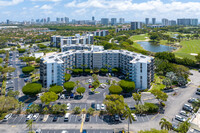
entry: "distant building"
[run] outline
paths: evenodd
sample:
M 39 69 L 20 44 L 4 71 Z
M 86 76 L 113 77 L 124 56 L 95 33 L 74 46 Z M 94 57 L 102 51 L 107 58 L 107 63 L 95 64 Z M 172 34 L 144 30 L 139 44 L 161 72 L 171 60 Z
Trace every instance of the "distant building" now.
M 131 30 L 142 29 L 142 22 L 131 22 Z
M 125 23 L 125 19 L 123 18 L 119 18 L 119 22 L 120 24 L 124 24 Z
M 117 18 L 111 18 L 111 25 L 116 25 L 117 23 Z
M 92 17 L 92 21 L 95 21 L 95 17 L 93 15 Z
M 110 33 L 109 32 L 108 30 L 96 30 L 98 31 L 94 31 L 90 33 L 89 31 L 89 34 L 93 34 L 95 36 L 106 36 Z
M 189 26 L 197 26 L 198 24 L 198 19 L 182 18 L 184 19 L 177 19 L 177 23 L 178 25 Z
M 65 23 L 69 24 L 67 23 L 69 23 L 69 18 L 67 17 L 65 17 Z
M 163 18 L 162 21 L 162 25 L 164 26 L 168 26 L 169 24 L 169 20 L 165 18 Z
M 167 26 L 159 25 L 149 25 L 146 27 L 155 28 L 160 28 L 165 27 Z
M 72 24 L 76 24 L 76 20 L 74 19 L 72 19 Z
M 7 18 L 6 24 L 10 24 L 9 18 L 8 20 Z
M 101 24 L 104 25 L 108 25 L 109 23 L 109 19 L 107 18 L 101 18 Z
M 50 23 L 50 17 L 47 18 L 47 23 Z
M 64 23 L 64 18 L 61 18 L 61 22 Z
M 121 28 L 116 28 L 116 31 L 115 32 L 117 33 L 121 31 L 129 31 L 130 29 L 130 27 L 123 27 Z
M 149 23 L 149 18 L 145 18 L 145 24 L 148 25 Z
M 175 26 L 176 24 L 176 20 L 170 20 L 169 23 L 170 26 Z
M 60 18 L 56 18 L 56 21 L 59 22 L 60 22 Z
M 152 18 L 152 24 L 155 25 L 156 23 L 156 18 Z

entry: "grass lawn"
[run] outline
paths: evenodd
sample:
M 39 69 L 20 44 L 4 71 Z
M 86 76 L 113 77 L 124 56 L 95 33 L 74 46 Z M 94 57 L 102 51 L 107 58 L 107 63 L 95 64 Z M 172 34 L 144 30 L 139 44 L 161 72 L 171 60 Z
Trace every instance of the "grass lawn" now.
M 150 91 L 154 89 L 156 89 L 161 90 L 165 88 L 166 86 L 162 84 L 162 82 L 164 78 L 164 77 L 157 76 L 155 73 L 155 78 L 153 84 L 152 85 L 152 89 Z
M 146 34 L 142 34 L 140 35 L 135 35 L 130 37 L 130 40 L 134 41 L 145 40 L 147 39 L 144 37 L 148 37 L 148 35 Z
M 174 52 L 177 57 L 181 57 L 181 58 L 185 57 L 195 60 L 195 56 L 189 54 L 193 53 L 197 54 L 200 53 L 200 40 L 191 40 L 187 41 L 183 41 L 179 44 L 183 46 L 183 47 L 178 50 Z

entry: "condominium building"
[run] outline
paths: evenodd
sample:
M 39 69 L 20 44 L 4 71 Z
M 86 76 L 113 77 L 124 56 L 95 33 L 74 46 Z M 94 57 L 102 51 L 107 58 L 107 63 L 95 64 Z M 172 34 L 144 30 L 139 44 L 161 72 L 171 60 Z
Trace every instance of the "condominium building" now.
M 176 20 L 170 20 L 169 23 L 170 26 L 172 26 L 176 25 Z
M 109 23 L 109 19 L 107 18 L 101 18 L 101 24 L 104 25 L 108 25 Z
M 178 25 L 189 26 L 197 26 L 198 24 L 198 19 L 182 18 L 184 19 L 177 19 L 177 23 Z
M 88 34 L 93 34 L 93 36 L 106 36 L 110 33 L 109 32 L 108 30 L 96 30 L 98 31 L 88 32 Z
M 64 45 L 79 44 L 84 44 L 82 45 L 89 44 L 93 44 L 94 41 L 93 34 L 87 34 L 79 35 L 81 34 L 77 34 L 74 36 L 59 36 L 57 35 L 51 36 L 51 43 L 52 43 L 54 47 L 62 47 Z
M 162 21 L 162 25 L 164 26 L 168 26 L 169 24 L 169 20 L 165 18 L 163 18 Z
M 117 23 L 117 18 L 111 18 L 111 25 L 116 25 Z
M 124 27 L 120 28 L 116 28 L 115 32 L 117 33 L 121 31 L 129 31 L 130 29 L 130 27 Z
M 148 25 L 149 23 L 149 18 L 145 18 L 145 24 Z
M 156 23 L 156 18 L 152 18 L 152 25 L 155 25 Z
M 123 18 L 119 18 L 119 22 L 120 24 L 124 24 L 125 23 L 125 19 Z
M 41 58 L 40 65 L 40 79 L 42 82 L 43 87 L 49 88 L 51 84 L 63 85 L 64 81 L 64 73 L 68 72 L 67 71 L 66 68 L 72 68 L 70 69 L 79 68 L 83 68 L 83 67 L 92 69 L 97 68 L 107 68 L 110 72 L 112 68 L 120 68 L 121 72 L 125 75 L 128 76 L 129 80 L 134 81 L 137 89 L 145 89 L 150 88 L 150 84 L 154 79 L 154 59 L 153 57 L 145 56 L 141 54 L 134 53 L 126 50 L 103 50 L 102 47 L 96 46 L 91 46 L 91 49 L 87 50 L 81 50 L 67 51 L 60 53 L 55 53 L 51 55 L 45 56 Z
M 142 29 L 142 22 L 131 22 L 131 30 Z

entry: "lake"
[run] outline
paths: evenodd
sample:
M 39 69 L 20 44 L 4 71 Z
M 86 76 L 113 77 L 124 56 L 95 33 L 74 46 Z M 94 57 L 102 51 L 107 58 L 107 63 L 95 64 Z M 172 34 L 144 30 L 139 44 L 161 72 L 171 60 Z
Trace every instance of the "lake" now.
M 176 49 L 176 47 L 169 46 L 158 44 L 157 44 L 150 42 L 145 41 L 141 41 L 136 43 L 140 44 L 143 48 L 144 49 L 151 52 L 160 52 L 169 51 L 170 52 Z

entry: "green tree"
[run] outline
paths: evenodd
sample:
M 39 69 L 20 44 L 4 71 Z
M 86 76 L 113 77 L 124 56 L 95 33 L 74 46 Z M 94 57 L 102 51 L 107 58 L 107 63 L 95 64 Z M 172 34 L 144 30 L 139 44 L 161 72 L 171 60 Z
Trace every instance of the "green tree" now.
M 37 104 L 32 104 L 29 108 L 30 112 L 32 113 L 36 113 L 40 111 L 40 106 Z
M 200 64 L 200 54 L 199 52 L 197 56 L 195 56 L 196 61 Z
M 70 80 L 71 76 L 71 74 L 67 74 L 67 72 L 64 77 L 66 82 L 68 82 Z
M 114 73 L 116 75 L 119 71 L 119 69 L 117 68 L 112 68 L 112 73 Z
M 187 121 L 180 123 L 179 124 L 178 131 L 181 133 L 187 133 L 191 124 L 190 125 L 189 118 Z
M 125 104 L 123 96 L 119 95 L 106 95 L 106 97 L 104 101 L 104 103 L 106 106 L 107 113 L 111 115 L 119 114 L 123 114 L 124 111 L 125 113 L 125 105 L 127 104 Z
M 7 67 L 2 70 L 3 73 L 10 73 L 15 71 L 17 69 L 13 67 Z
M 116 85 L 111 85 L 109 88 L 110 95 L 111 94 L 120 94 L 122 92 L 122 88 L 120 86 Z
M 19 104 L 18 105 L 18 100 L 12 97 L 6 96 L 8 97 L 2 96 L 0 96 L 0 116 L 4 113 L 5 113 L 9 111 L 17 109 Z
M 76 114 L 80 114 L 81 112 L 81 108 L 80 107 L 76 107 L 73 109 L 73 113 Z
M 140 104 L 139 105 L 135 105 L 136 111 L 136 113 L 141 114 L 143 114 L 148 111 L 149 108 L 147 106 Z
M 93 88 L 95 89 L 99 87 L 100 83 L 98 80 L 95 80 L 92 84 Z
M 35 68 L 30 66 L 26 66 L 28 67 L 24 67 L 23 66 L 22 71 L 24 74 L 29 74 L 34 71 Z
M 65 84 L 63 85 L 67 92 L 69 93 L 73 90 L 76 85 L 74 82 L 70 81 L 70 82 L 63 83 Z
M 172 82 L 170 78 L 165 78 L 162 82 L 168 89 L 172 84 Z
M 15 97 L 19 96 L 20 92 L 19 91 L 15 91 L 11 90 L 9 92 L 8 90 L 7 96 L 14 97 Z
M 2 60 L 4 59 L 0 58 L 0 64 L 4 61 Z
M 101 68 L 100 71 L 103 75 L 104 74 L 108 73 L 108 69 L 105 68 Z
M 151 92 L 156 98 L 160 103 L 164 101 L 167 101 L 168 95 L 162 91 L 161 90 L 153 89 Z
M 122 80 L 118 82 L 119 86 L 123 89 L 123 92 L 128 93 L 134 91 L 135 87 L 135 83 L 132 81 L 130 81 Z
M 81 95 L 85 92 L 85 88 L 84 87 L 80 87 L 75 90 Z
M 21 53 L 23 53 L 27 50 L 25 49 L 24 49 L 18 48 L 18 52 Z
M 172 124 L 164 118 L 162 118 L 160 122 L 159 123 L 160 127 L 161 125 L 161 129 L 170 130 L 172 129 Z
M 26 84 L 22 89 L 22 92 L 26 95 L 34 96 L 39 93 L 41 92 L 42 86 L 41 84 L 37 83 L 30 83 Z
M 129 124 L 132 124 L 133 121 L 135 121 L 135 118 L 134 118 L 130 109 L 128 106 L 124 106 L 126 107 L 124 114 L 124 116 L 127 120 L 128 118 L 128 133 L 129 133 Z
M 43 94 L 40 98 L 42 103 L 46 103 L 44 104 L 48 105 L 52 102 L 56 101 L 58 99 L 58 95 L 54 92 L 47 92 Z
M 29 120 L 26 122 L 27 126 L 27 128 L 29 129 L 29 133 L 30 132 L 34 131 L 32 129 L 33 124 L 33 120 L 31 120 L 33 119 Z
M 49 90 L 49 92 L 55 92 L 57 94 L 61 93 L 63 91 L 63 87 L 61 86 L 54 85 L 56 86 L 52 86 Z
M 157 34 L 159 33 L 151 33 L 149 38 L 153 41 L 158 40 L 159 42 L 160 38 L 159 35 Z
M 87 111 L 87 113 L 89 113 L 90 115 L 94 115 L 93 114 L 95 110 L 94 109 L 90 107 Z
M 136 101 L 136 105 L 140 104 L 138 103 L 141 102 L 141 94 L 137 93 L 133 93 L 132 95 L 134 100 Z

